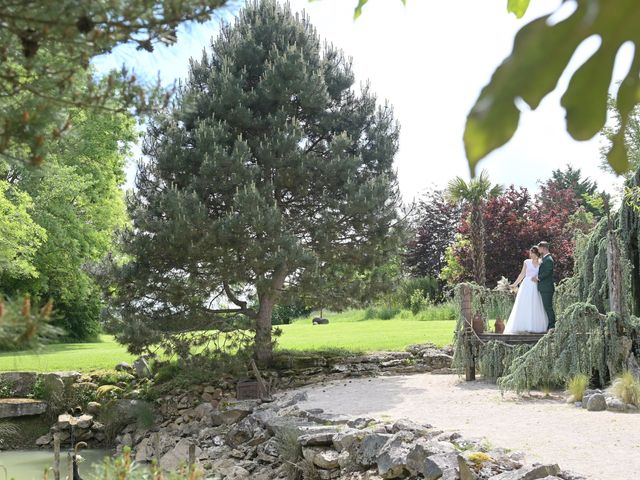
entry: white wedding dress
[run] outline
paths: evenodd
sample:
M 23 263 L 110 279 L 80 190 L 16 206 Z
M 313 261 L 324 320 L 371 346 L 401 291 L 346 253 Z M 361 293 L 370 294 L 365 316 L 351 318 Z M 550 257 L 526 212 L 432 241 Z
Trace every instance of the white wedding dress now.
M 517 293 L 513 308 L 503 334 L 528 333 L 543 333 L 547 331 L 548 327 L 548 320 L 537 285 L 538 284 L 531 279 L 538 275 L 539 268 L 534 265 L 531 259 L 525 260 L 526 271 L 526 275 Z

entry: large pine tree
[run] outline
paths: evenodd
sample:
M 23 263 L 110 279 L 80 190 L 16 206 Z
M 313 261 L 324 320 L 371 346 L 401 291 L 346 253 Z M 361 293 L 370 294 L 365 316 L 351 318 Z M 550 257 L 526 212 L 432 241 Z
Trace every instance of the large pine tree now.
M 260 363 L 267 364 L 272 356 L 272 309 L 284 295 L 300 295 L 315 288 L 318 272 L 339 268 L 342 282 L 348 282 L 382 264 L 397 244 L 394 231 L 397 220 L 398 195 L 393 160 L 397 150 L 398 128 L 389 106 L 380 107 L 367 86 L 356 88 L 349 60 L 335 47 L 323 44 L 306 16 L 293 14 L 288 7 L 271 0 L 249 2 L 234 24 L 224 28 L 200 61 L 192 61 L 190 74 L 171 108 L 157 118 L 148 131 L 144 149 L 150 160 L 139 168 L 136 193 L 129 203 L 134 227 L 125 244 L 134 261 L 123 269 L 122 286 L 118 290 L 121 317 L 127 330 L 123 336 L 134 352 L 168 335 L 216 327 L 221 317 L 228 322 L 231 315 L 248 319 L 255 330 L 255 354 Z

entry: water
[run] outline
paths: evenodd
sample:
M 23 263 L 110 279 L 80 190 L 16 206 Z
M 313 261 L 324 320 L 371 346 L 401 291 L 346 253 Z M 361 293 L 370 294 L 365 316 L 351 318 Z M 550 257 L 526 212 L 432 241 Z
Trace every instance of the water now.
M 53 452 L 44 450 L 20 450 L 16 451 L 0 451 L 0 464 L 7 468 L 8 479 L 23 480 L 42 480 L 45 468 L 53 466 Z M 94 465 L 100 464 L 104 458 L 112 453 L 108 450 L 89 449 L 80 451 L 80 455 L 84 460 L 79 466 L 82 478 L 88 480 L 92 478 L 90 474 L 94 469 Z M 67 470 L 67 451 L 62 450 L 60 457 L 61 479 L 66 478 Z M 0 468 L 0 480 L 5 480 L 3 468 Z M 48 478 L 53 480 L 53 474 L 51 471 Z

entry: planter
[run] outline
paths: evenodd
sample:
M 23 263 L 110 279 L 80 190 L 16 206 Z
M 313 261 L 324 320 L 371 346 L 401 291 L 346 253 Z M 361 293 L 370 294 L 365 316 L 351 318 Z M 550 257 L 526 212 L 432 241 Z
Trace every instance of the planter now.
M 480 334 L 484 333 L 485 329 L 485 324 L 484 320 L 481 315 L 477 314 L 473 317 L 473 322 L 472 327 L 474 331 L 476 334 Z
M 504 332 L 505 326 L 504 320 L 497 318 L 495 322 L 495 333 L 497 334 L 501 334 Z

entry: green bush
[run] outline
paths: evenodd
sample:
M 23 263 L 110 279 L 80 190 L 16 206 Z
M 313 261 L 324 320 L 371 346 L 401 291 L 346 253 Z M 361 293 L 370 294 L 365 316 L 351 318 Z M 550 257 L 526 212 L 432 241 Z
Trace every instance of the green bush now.
M 423 290 L 416 289 L 412 295 L 410 299 L 410 308 L 413 314 L 416 315 L 421 311 L 425 309 L 429 306 L 429 302 L 427 298 L 425 298 Z
M 310 314 L 312 310 L 299 302 L 296 303 L 279 305 L 274 306 L 272 314 L 272 325 L 278 325 L 289 324 L 294 319 L 302 317 L 306 317 Z
M 412 300 L 418 291 L 422 293 L 422 297 L 429 303 L 435 303 L 442 300 L 442 294 L 440 284 L 438 280 L 431 277 L 419 277 L 417 278 L 406 278 L 401 281 L 392 297 L 392 302 L 402 308 L 408 309 L 412 309 Z
M 382 305 L 384 306 L 369 307 L 365 312 L 365 320 L 371 320 L 375 319 L 386 320 L 390 320 L 396 317 L 401 311 L 399 307 L 388 305 Z

